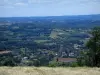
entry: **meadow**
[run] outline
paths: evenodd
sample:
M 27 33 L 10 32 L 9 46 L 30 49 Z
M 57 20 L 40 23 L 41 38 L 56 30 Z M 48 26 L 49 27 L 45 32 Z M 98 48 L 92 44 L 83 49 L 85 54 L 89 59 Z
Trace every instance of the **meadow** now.
M 48 67 L 0 67 L 0 75 L 100 75 L 100 68 L 95 68 L 81 67 L 74 67 L 76 68 L 70 67 L 54 67 L 56 68 Z

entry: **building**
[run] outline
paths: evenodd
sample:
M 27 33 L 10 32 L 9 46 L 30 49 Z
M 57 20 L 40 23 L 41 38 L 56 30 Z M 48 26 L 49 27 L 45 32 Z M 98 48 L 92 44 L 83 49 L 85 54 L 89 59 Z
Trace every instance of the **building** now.
M 57 62 L 63 62 L 67 63 L 76 62 L 78 60 L 75 58 L 57 58 Z
M 0 50 L 0 56 L 7 55 L 13 54 L 12 53 L 12 51 Z

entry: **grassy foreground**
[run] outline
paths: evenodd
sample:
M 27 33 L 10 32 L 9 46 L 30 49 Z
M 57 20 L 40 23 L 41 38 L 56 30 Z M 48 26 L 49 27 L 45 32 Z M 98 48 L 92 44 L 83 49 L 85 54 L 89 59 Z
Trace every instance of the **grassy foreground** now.
M 81 68 L 80 67 L 74 68 L 70 67 L 66 68 L 68 67 L 65 68 L 61 67 L 54 68 L 44 67 L 0 67 L 0 75 L 100 75 L 100 68 L 89 68 L 85 67 Z

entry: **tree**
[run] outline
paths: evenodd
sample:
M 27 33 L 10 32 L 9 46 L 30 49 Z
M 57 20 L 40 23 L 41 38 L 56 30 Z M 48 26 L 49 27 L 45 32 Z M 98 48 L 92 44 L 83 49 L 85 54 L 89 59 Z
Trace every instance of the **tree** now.
M 77 62 L 78 66 L 90 66 L 90 63 L 88 53 L 88 52 L 83 50 L 79 53 L 81 54 L 77 57 Z
M 16 61 L 14 61 L 14 58 L 10 56 L 4 56 L 0 57 L 0 66 L 16 66 L 17 62 L 16 64 Z
M 91 66 L 96 66 L 100 67 L 100 27 L 97 27 L 93 28 L 93 29 L 91 33 L 93 35 L 91 37 L 87 43 L 86 45 L 88 49 L 88 50 L 87 54 L 90 65 Z
M 26 48 L 20 48 L 20 52 L 23 57 L 26 56 Z

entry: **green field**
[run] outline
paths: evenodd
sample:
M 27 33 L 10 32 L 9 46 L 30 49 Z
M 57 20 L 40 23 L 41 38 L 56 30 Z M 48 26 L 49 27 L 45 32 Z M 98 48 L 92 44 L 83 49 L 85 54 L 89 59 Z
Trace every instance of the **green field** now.
M 36 43 L 43 43 L 48 41 L 50 40 L 35 40 Z
M 73 68 L 71 67 L 64 67 L 66 68 L 60 67 L 53 68 L 45 67 L 0 67 L 0 75 L 100 75 L 100 68 L 94 68 L 80 67 Z

